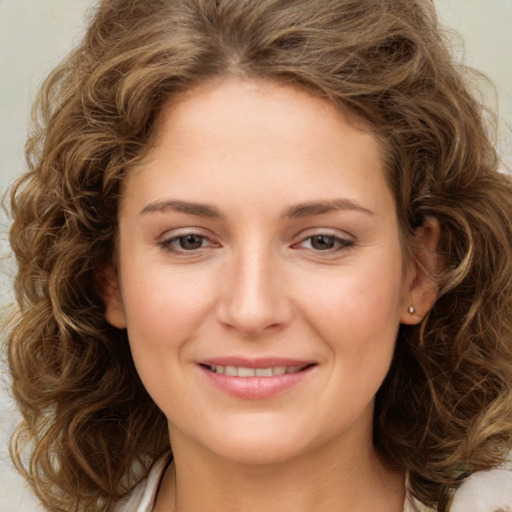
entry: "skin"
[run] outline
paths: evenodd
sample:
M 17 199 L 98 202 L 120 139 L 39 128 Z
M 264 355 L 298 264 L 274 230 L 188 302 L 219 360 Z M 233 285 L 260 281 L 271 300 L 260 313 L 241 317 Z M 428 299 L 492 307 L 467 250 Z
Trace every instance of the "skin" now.
M 174 460 L 163 480 L 154 511 L 236 510 L 353 511 L 401 512 L 404 498 L 404 473 L 387 468 L 375 452 L 371 441 L 374 397 L 389 368 L 400 323 L 418 323 L 435 300 L 435 288 L 416 263 L 432 268 L 431 254 L 440 232 L 433 219 L 417 230 L 418 260 L 403 261 L 394 200 L 385 178 L 380 145 L 371 133 L 348 123 L 332 105 L 301 90 L 267 81 L 221 78 L 193 90 L 179 102 L 164 107 L 157 129 L 158 137 L 145 163 L 130 173 L 125 182 L 119 217 L 119 257 L 117 274 L 111 267 L 104 291 L 107 321 L 119 328 L 127 328 L 134 361 L 145 387 L 167 417 Z M 300 383 L 272 397 L 253 399 L 235 397 L 211 384 L 199 362 L 209 358 L 230 356 L 245 357 L 287 357 L 315 363 Z M 407 312 L 413 300 L 417 313 Z

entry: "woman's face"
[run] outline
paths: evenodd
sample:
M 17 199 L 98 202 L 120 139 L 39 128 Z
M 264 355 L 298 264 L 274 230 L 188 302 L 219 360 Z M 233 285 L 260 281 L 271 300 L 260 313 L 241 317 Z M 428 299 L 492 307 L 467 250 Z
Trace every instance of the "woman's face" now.
M 171 442 L 186 444 L 235 461 L 276 462 L 320 449 L 351 450 L 370 443 L 374 397 L 390 366 L 399 322 L 407 320 L 411 286 L 405 276 L 394 200 L 385 178 L 379 144 L 371 134 L 348 124 L 333 106 L 303 91 L 271 82 L 222 79 L 197 89 L 179 102 L 165 107 L 158 128 L 158 138 L 145 163 L 132 171 L 125 183 L 119 218 L 119 291 L 115 285 L 106 294 L 106 318 L 115 326 L 127 329 L 135 365 L 147 390 L 168 419 Z

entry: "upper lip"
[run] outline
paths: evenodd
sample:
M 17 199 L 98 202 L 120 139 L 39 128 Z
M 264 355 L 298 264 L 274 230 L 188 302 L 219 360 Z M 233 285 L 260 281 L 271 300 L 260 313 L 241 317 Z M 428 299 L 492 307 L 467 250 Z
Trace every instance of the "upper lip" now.
M 201 360 L 197 363 L 207 366 L 229 366 L 253 368 L 265 368 L 281 366 L 298 367 L 303 367 L 315 364 L 315 361 L 311 360 L 304 360 L 292 358 L 274 357 L 266 357 L 250 358 L 234 356 L 227 356 L 223 357 L 218 357 Z

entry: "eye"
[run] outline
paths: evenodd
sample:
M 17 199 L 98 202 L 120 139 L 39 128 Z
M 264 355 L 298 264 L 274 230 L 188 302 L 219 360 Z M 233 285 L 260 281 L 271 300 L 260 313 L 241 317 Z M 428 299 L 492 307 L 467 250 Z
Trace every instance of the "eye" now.
M 324 251 L 325 250 L 329 250 L 334 248 L 336 243 L 336 237 L 329 235 L 318 235 L 309 237 L 308 242 L 311 247 L 316 250 Z
M 175 253 L 185 253 L 198 251 L 207 247 L 215 246 L 215 244 L 205 236 L 195 233 L 184 233 L 184 234 L 166 239 L 158 243 L 167 251 Z
M 196 250 L 202 247 L 205 239 L 202 236 L 194 234 L 189 234 L 189 235 L 178 237 L 175 241 L 178 245 L 180 249 L 187 250 Z
M 312 235 L 304 239 L 299 243 L 297 245 L 303 248 L 318 252 L 337 252 L 347 249 L 355 243 L 352 240 L 346 239 L 330 234 L 321 233 L 321 234 Z

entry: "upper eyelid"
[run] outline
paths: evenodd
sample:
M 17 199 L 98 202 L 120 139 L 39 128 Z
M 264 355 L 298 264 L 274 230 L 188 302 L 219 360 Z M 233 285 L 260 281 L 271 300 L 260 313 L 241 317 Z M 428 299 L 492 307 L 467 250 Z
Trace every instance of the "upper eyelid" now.
M 343 240 L 348 240 L 354 242 L 356 241 L 356 237 L 348 232 L 346 231 L 334 228 L 321 228 L 308 228 L 303 230 L 294 237 L 298 241 L 313 237 L 322 235 L 331 236 Z
M 183 227 L 165 230 L 162 234 L 158 236 L 158 240 L 167 240 L 177 238 L 188 235 L 196 235 L 204 237 L 209 239 L 214 238 L 210 231 L 200 227 L 192 226 L 186 226 L 188 227 Z

